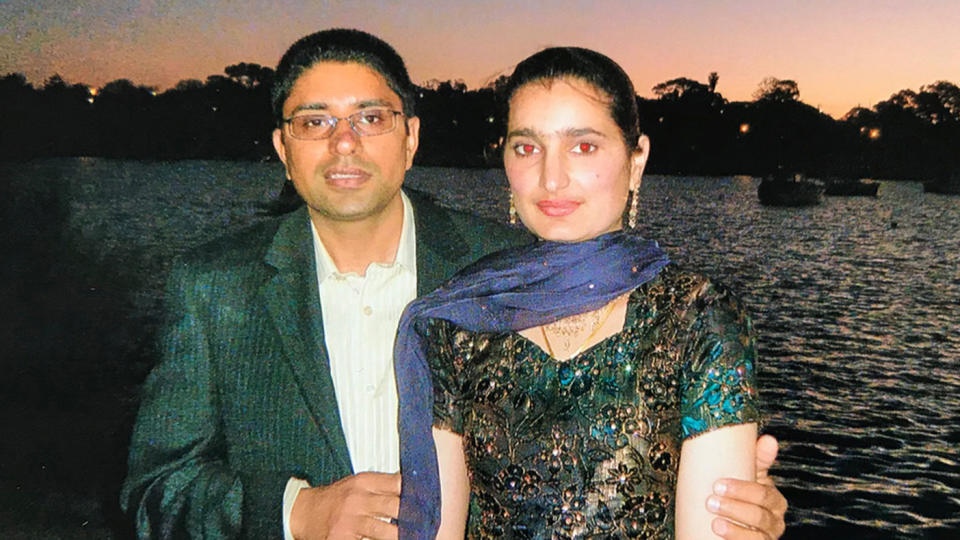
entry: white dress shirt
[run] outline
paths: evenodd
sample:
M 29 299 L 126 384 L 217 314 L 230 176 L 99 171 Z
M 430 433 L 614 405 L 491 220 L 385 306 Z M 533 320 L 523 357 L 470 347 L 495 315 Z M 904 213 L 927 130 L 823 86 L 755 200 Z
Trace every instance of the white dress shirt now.
M 398 249 L 393 264 L 372 263 L 366 268 L 364 277 L 354 273 L 340 273 L 324 246 L 311 222 L 325 340 L 342 425 L 354 473 L 369 471 L 391 473 L 399 471 L 398 403 L 393 364 L 393 345 L 400 317 L 405 306 L 416 297 L 416 257 L 415 230 L 412 205 L 402 192 L 403 218 Z M 290 513 L 299 490 L 309 486 L 304 480 L 291 478 L 284 493 L 283 516 L 285 538 L 292 539 L 289 526 Z

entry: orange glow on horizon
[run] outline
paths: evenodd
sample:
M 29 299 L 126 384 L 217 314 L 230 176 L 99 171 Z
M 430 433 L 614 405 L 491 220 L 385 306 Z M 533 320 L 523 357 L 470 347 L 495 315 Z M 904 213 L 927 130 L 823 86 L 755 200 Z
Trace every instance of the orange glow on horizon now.
M 448 1 L 441 6 L 434 0 L 414 0 L 395 7 L 367 0 L 345 3 L 291 1 L 279 9 L 264 10 L 259 3 L 240 3 L 227 14 L 212 4 L 141 2 L 102 1 L 98 10 L 77 9 L 68 16 L 58 4 L 12 0 L 0 3 L 0 18 L 10 22 L 0 34 L 0 73 L 22 73 L 35 85 L 57 72 L 67 81 L 99 86 L 121 78 L 162 91 L 186 79 L 203 80 L 240 61 L 274 67 L 286 48 L 300 37 L 325 27 L 353 27 L 368 31 L 391 43 L 404 58 L 414 82 L 463 79 L 469 88 L 479 88 L 510 72 L 519 60 L 547 46 L 568 45 L 592 48 L 610 56 L 628 72 L 640 97 L 652 98 L 652 86 L 682 76 L 705 83 L 710 72 L 719 73 L 718 91 L 729 101 L 749 101 L 759 82 L 767 76 L 796 80 L 800 88 L 800 100 L 838 119 L 858 104 L 868 108 L 898 92 L 942 80 L 956 81 L 960 55 L 960 13 L 954 0 L 926 0 L 922 9 L 904 9 L 901 5 L 858 0 L 830 3 L 747 2 L 732 4 L 695 1 L 675 3 L 638 3 L 615 0 L 595 0 L 588 18 L 569 0 L 521 3 Z M 379 16 L 369 17 L 374 6 Z

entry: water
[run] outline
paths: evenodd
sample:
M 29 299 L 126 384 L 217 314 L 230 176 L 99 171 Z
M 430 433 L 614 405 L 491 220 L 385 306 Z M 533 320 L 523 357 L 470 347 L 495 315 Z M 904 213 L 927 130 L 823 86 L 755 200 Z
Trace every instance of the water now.
M 920 183 L 882 182 L 879 198 L 827 198 L 824 205 L 802 209 L 768 209 L 757 204 L 754 177 L 645 177 L 640 208 L 642 234 L 660 241 L 673 260 L 707 274 L 739 291 L 754 315 L 760 336 L 760 386 L 769 416 L 767 429 L 782 440 L 776 476 L 790 503 L 787 538 L 960 538 L 960 254 L 960 198 L 923 193 Z M 144 285 L 137 297 L 137 310 L 156 310 L 162 273 L 173 255 L 257 219 L 260 206 L 278 190 L 282 176 L 280 165 L 202 161 L 145 163 L 71 158 L 0 167 L 0 178 L 27 183 L 63 177 L 71 212 L 68 226 L 75 239 L 103 257 L 142 267 Z M 506 183 L 499 171 L 414 168 L 407 184 L 434 194 L 445 204 L 504 220 L 506 215 Z

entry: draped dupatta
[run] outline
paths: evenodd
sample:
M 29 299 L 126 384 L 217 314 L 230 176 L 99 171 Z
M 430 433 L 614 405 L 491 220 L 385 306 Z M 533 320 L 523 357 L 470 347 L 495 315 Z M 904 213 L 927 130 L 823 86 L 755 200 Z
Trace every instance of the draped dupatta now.
M 656 242 L 617 230 L 584 242 L 572 243 L 545 242 L 506 250 L 485 257 L 464 269 L 435 291 L 411 303 L 401 317 L 395 348 L 395 368 L 399 399 L 399 427 L 402 488 L 398 521 L 401 539 L 431 539 L 435 537 L 440 520 L 440 490 L 435 449 L 432 436 L 433 392 L 431 374 L 426 358 L 426 330 L 429 319 L 445 319 L 464 329 L 477 332 L 516 331 L 541 325 L 572 315 L 597 309 L 654 278 L 669 261 Z

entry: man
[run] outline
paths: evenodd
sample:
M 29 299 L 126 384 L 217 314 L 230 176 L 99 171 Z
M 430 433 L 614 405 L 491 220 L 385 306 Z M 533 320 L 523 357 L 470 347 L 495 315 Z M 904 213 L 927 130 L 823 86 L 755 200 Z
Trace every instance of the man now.
M 170 280 L 171 315 L 163 339 L 163 359 L 148 379 L 130 450 L 129 475 L 122 494 L 123 508 L 134 513 L 141 537 L 196 537 L 395 538 L 400 487 L 392 345 L 400 313 L 407 302 L 437 286 L 456 270 L 488 252 L 530 240 L 523 234 L 461 213 L 441 209 L 424 198 L 400 189 L 418 146 L 419 120 L 414 113 L 413 88 L 401 58 L 383 41 L 357 30 L 328 30 L 302 38 L 287 51 L 277 69 L 272 101 L 278 124 L 273 136 L 275 148 L 306 206 L 275 221 L 262 223 L 205 249 L 175 269 Z M 781 534 L 786 503 L 771 482 L 729 482 L 726 497 L 718 497 L 717 513 L 762 528 L 769 537 Z M 720 519 L 736 538 L 764 537 Z M 763 478 L 777 450 L 773 439 L 760 439 L 768 445 L 769 463 L 761 467 Z

